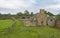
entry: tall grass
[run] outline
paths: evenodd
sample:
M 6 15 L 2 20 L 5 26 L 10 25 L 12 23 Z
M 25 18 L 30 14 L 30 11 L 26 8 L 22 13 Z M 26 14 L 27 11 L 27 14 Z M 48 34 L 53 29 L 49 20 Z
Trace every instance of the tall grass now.
M 13 24 L 13 21 L 11 20 L 0 20 L 0 29 L 8 28 L 9 24 L 10 26 L 12 22 Z
M 13 28 L 13 32 L 9 33 L 11 32 L 6 33 L 8 32 L 4 33 L 0 33 L 0 38 L 60 38 L 60 29 L 53 28 L 45 26 L 41 27 L 35 27 L 37 26 L 33 27 L 24 27 L 23 22 L 22 24 L 20 20 L 16 20 L 16 23 L 14 27 Z

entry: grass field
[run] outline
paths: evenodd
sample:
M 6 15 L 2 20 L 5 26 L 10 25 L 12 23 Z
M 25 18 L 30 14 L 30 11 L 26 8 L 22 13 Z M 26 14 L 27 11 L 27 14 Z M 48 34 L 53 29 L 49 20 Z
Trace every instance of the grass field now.
M 10 26 L 12 22 L 13 24 L 13 21 L 11 20 L 0 20 L 0 29 L 8 28 L 9 24 Z
M 47 26 L 41 27 L 24 27 L 22 23 L 21 22 L 21 21 L 16 20 L 16 23 L 14 27 L 13 28 L 13 32 L 8 32 L 6 31 L 0 32 L 0 38 L 60 38 L 60 29 L 48 27 Z

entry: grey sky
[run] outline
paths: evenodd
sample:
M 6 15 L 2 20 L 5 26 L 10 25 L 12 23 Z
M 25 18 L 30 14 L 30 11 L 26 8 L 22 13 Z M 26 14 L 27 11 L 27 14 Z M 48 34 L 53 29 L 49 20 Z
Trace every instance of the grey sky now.
M 35 13 L 39 12 L 39 9 L 43 8 L 44 9 L 48 11 L 49 11 L 54 14 L 58 14 L 60 11 L 60 0 L 0 0 L 0 12 L 4 14 L 7 13 L 16 14 L 18 12 L 23 12 L 25 10 L 29 10 L 30 12 L 34 12 Z

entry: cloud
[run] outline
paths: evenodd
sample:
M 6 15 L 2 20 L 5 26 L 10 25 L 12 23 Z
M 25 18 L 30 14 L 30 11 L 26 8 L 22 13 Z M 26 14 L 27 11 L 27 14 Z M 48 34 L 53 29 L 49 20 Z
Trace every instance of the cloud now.
M 60 9 L 60 4 L 55 4 L 57 5 L 50 5 L 43 8 L 50 9 Z
M 35 7 L 34 3 L 35 4 L 36 4 L 36 0 L 0 0 L 0 12 L 5 13 L 3 12 L 8 13 L 17 13 L 15 12 L 23 11 L 27 9 L 28 10 L 34 11 Z
M 53 0 L 53 2 L 55 2 L 60 3 L 60 0 Z
M 41 8 L 51 12 L 56 15 L 57 14 L 60 12 L 60 0 L 50 0 L 43 2 L 42 5 L 41 4 L 39 8 Z
M 31 11 L 35 13 L 39 11 L 39 9 L 41 9 L 42 8 L 47 10 L 47 9 L 52 12 L 54 12 L 55 15 L 55 12 L 59 12 L 60 6 L 60 0 L 0 0 L 0 12 L 13 13 L 19 12 L 20 11 L 29 10 L 31 13 Z M 57 11 L 54 11 L 55 10 Z
M 21 7 L 19 8 L 23 7 L 26 8 L 31 6 L 36 3 L 35 0 L 25 0 L 27 1 L 23 0 L 0 0 L 0 7 L 4 8 L 15 9 Z

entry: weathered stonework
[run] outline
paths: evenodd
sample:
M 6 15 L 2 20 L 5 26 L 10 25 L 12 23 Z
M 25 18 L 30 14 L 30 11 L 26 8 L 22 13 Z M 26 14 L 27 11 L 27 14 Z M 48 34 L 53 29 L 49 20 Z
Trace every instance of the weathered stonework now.
M 48 16 L 47 21 L 48 24 L 47 25 L 52 27 L 55 26 L 56 21 L 55 20 L 55 19 L 51 17 L 49 18 Z
M 30 20 L 24 20 L 23 22 L 25 26 L 31 26 L 31 24 Z
M 52 16 L 51 19 L 49 15 L 49 20 L 47 14 L 45 14 L 45 10 L 43 9 L 41 9 L 40 12 L 31 17 L 29 20 L 25 20 L 24 23 L 25 26 L 44 26 L 48 25 L 49 26 L 54 26 L 55 24 L 55 18 L 54 20 Z M 51 22 L 51 20 L 52 20 L 52 21 Z
M 46 15 L 44 12 L 46 12 L 44 10 L 40 10 L 40 12 L 41 13 L 37 14 L 38 25 L 46 25 L 47 16 Z
M 24 20 L 23 23 L 25 26 L 36 26 L 36 22 L 29 20 Z
M 60 20 L 56 20 L 56 27 L 60 27 Z

